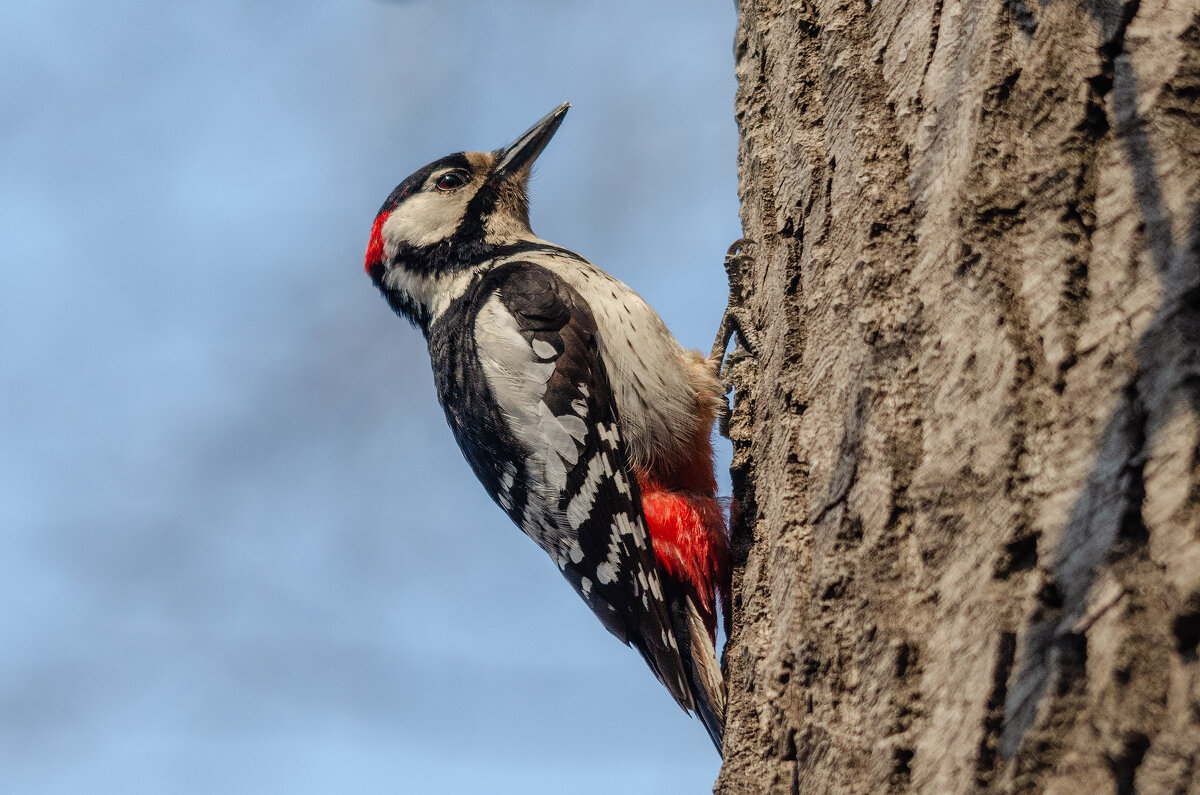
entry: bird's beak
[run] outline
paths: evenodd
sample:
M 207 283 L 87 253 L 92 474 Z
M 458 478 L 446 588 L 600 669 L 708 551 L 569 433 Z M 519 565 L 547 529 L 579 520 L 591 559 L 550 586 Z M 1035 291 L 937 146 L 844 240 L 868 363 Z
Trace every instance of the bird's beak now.
M 561 124 L 571 104 L 564 102 L 540 120 L 511 144 L 497 153 L 497 163 L 494 174 L 501 177 L 517 173 L 526 168 L 540 155 Z

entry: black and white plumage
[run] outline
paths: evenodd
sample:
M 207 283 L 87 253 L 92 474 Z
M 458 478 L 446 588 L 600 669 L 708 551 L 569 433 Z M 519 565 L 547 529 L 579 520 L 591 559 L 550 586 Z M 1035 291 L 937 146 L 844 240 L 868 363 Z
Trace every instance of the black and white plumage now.
M 441 401 L 450 427 L 479 480 L 515 523 L 553 558 L 562 572 L 610 632 L 639 649 L 659 678 L 678 699 L 688 704 L 690 696 L 640 507 L 637 481 L 629 467 L 608 380 L 600 361 L 594 318 L 576 291 L 544 267 L 520 259 L 485 273 L 429 329 L 429 347 L 439 396 L 455 396 Z
M 664 568 L 648 529 L 641 484 L 671 479 L 671 461 L 692 461 L 701 435 L 706 446 L 718 386 L 708 366 L 689 358 L 652 309 L 634 291 L 574 253 L 536 238 L 529 229 L 526 184 L 530 166 L 558 127 L 568 106 L 562 105 L 507 148 L 491 153 L 471 152 L 449 155 L 419 170 L 398 186 L 377 215 L 366 259 L 367 271 L 393 308 L 423 330 L 428 343 L 438 396 L 453 434 L 480 482 L 511 519 L 554 560 L 562 573 L 610 632 L 637 649 L 682 708 L 699 713 L 719 750 L 723 722 L 724 690 L 712 640 L 713 582 L 727 595 L 725 561 L 711 562 L 715 577 L 690 578 Z

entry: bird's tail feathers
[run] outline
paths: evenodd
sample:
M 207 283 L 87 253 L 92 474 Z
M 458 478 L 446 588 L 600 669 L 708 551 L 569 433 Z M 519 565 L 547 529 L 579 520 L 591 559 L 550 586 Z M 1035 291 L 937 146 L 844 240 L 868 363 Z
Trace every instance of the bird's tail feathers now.
M 681 612 L 682 623 L 686 624 L 686 630 L 677 629 L 676 633 L 687 648 L 683 658 L 697 713 L 719 753 L 722 753 L 726 703 L 726 694 L 723 676 L 714 646 L 709 637 L 705 622 L 691 596 L 684 596 Z

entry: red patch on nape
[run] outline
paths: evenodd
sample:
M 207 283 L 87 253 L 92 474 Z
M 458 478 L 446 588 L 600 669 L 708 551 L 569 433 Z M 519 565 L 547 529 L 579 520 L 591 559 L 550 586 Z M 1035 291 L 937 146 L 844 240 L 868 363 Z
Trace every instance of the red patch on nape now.
M 668 576 L 693 588 L 700 602 L 697 606 L 711 636 L 715 638 L 717 602 L 716 591 L 720 590 L 722 601 L 728 599 L 730 583 L 728 534 L 721 506 L 715 497 L 696 492 L 667 491 L 649 477 L 639 476 L 643 510 L 659 566 Z
M 364 269 L 369 274 L 373 265 L 382 261 L 384 246 L 382 236 L 382 227 L 390 213 L 385 211 L 380 213 L 374 221 L 365 257 Z

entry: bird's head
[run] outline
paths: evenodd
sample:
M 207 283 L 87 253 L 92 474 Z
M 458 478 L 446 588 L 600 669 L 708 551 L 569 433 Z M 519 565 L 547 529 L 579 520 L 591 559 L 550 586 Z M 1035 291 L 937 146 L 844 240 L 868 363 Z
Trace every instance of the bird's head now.
M 375 218 L 365 259 L 365 269 L 398 312 L 423 325 L 429 318 L 431 292 L 443 281 L 477 264 L 497 248 L 533 238 L 529 223 L 527 186 L 531 168 L 560 125 L 570 105 L 563 102 L 507 147 L 491 152 L 465 152 L 452 154 L 430 163 L 404 180 L 388 197 Z

